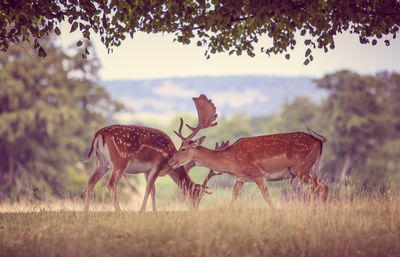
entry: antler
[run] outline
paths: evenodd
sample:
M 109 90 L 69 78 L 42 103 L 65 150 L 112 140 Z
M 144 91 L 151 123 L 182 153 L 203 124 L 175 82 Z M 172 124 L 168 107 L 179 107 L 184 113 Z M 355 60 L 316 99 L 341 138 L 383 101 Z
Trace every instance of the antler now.
M 221 172 L 217 173 L 210 169 L 210 170 L 206 178 L 205 178 L 203 183 L 202 186 L 205 189 L 210 189 L 207 186 L 208 181 L 214 176 L 222 175 L 223 173 Z M 215 149 L 217 151 L 225 150 L 229 145 L 229 140 L 228 140 L 224 142 L 221 142 L 221 145 L 218 145 L 218 142 L 216 142 Z M 205 190 L 204 192 L 209 194 L 211 193 Z
M 186 126 L 193 132 L 189 136 L 185 138 L 182 134 L 183 120 L 184 119 L 180 118 L 180 126 L 178 132 L 174 131 L 175 134 L 183 141 L 188 141 L 192 139 L 200 130 L 217 125 L 217 122 L 213 122 L 217 119 L 216 108 L 214 104 L 213 104 L 211 100 L 207 98 L 203 93 L 197 98 L 193 98 L 197 110 L 198 116 L 198 124 L 195 128 L 190 126 L 186 124 Z

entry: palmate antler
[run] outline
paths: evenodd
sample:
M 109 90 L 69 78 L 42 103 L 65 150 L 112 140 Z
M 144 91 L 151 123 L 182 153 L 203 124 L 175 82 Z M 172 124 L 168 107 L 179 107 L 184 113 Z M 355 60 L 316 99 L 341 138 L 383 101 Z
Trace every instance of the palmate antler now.
M 205 190 L 210 188 L 207 186 L 208 181 L 214 176 L 222 175 L 224 173 L 220 172 L 217 173 L 210 169 L 208 174 L 204 180 L 203 185 L 202 183 L 202 188 L 203 188 L 205 193 L 210 194 L 213 192 L 209 192 Z M 228 140 L 224 142 L 221 142 L 221 145 L 218 144 L 218 142 L 216 142 L 215 149 L 217 151 L 225 150 L 229 145 L 229 140 Z
M 197 110 L 198 116 L 198 124 L 195 128 L 190 126 L 186 124 L 186 126 L 193 132 L 189 136 L 185 138 L 182 134 L 182 129 L 184 121 L 180 117 L 180 124 L 178 132 L 174 131 L 174 132 L 183 142 L 187 142 L 191 140 L 200 130 L 217 125 L 215 121 L 217 117 L 216 110 L 215 106 L 210 99 L 209 99 L 203 94 L 196 98 L 194 96 L 193 100 L 195 104 Z

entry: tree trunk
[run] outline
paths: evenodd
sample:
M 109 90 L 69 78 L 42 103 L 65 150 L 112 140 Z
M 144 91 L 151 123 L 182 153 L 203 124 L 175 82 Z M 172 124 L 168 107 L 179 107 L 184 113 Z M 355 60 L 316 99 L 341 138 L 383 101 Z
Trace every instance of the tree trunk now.
M 344 160 L 344 161 L 340 174 L 340 183 L 343 183 L 345 179 L 347 176 L 352 164 L 352 160 L 351 159 L 350 154 L 346 154 Z

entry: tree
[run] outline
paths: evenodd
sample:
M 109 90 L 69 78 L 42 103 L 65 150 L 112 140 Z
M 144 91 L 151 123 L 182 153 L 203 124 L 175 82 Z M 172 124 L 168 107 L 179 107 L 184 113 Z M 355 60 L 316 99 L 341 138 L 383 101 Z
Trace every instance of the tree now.
M 378 40 L 384 41 L 386 45 L 390 45 L 390 38 L 395 39 L 399 30 L 400 18 L 400 2 L 396 0 L 381 1 L 375 0 L 364 1 L 320 0 L 307 1 L 303 0 L 264 1 L 258 0 L 231 1 L 213 0 L 181 0 L 177 1 L 141 0 L 108 1 L 98 0 L 64 0 L 56 1 L 40 0 L 32 2 L 28 1 L 10 0 L 0 3 L 0 28 L 3 32 L 0 36 L 0 50 L 7 51 L 10 45 L 33 38 L 33 45 L 38 51 L 39 56 L 45 56 L 46 52 L 41 43 L 42 37 L 54 31 L 59 36 L 61 22 L 66 21 L 71 25 L 71 32 L 80 29 L 83 38 L 89 39 L 93 32 L 99 34 L 104 45 L 112 52 L 113 47 L 118 47 L 127 36 L 133 37 L 136 32 L 158 33 L 160 32 L 173 33 L 177 41 L 188 45 L 194 40 L 198 46 L 207 45 L 206 57 L 219 51 L 239 54 L 246 53 L 250 56 L 255 56 L 255 46 L 263 36 L 268 36 L 272 41 L 272 45 L 263 45 L 259 51 L 268 54 L 286 53 L 285 58 L 290 59 L 290 50 L 294 49 L 297 43 L 294 36 L 298 33 L 305 38 L 304 43 L 307 47 L 305 65 L 313 60 L 312 49 L 319 48 L 325 51 L 335 48 L 334 36 L 346 30 L 359 36 L 360 44 L 376 44 Z M 85 56 L 88 52 L 84 43 L 80 40 L 76 45 L 82 48 Z
M 14 199 L 25 196 L 32 196 L 41 199 L 50 194 L 63 197 L 68 192 L 72 194 L 80 192 L 87 181 L 84 175 L 75 164 L 79 161 L 84 160 L 94 132 L 100 127 L 104 126 L 106 115 L 118 110 L 121 106 L 110 99 L 109 95 L 100 87 L 96 85 L 95 80 L 99 64 L 94 55 L 89 59 L 84 59 L 77 55 L 69 56 L 60 49 L 56 48 L 52 39 L 41 42 L 46 47 L 48 54 L 47 58 L 41 60 L 33 50 L 22 46 L 12 46 L 7 53 L 0 56 L 0 198 L 10 197 Z
M 332 174 L 336 173 L 336 177 L 343 178 L 349 174 L 352 169 L 356 169 L 355 176 L 362 179 L 370 178 L 381 179 L 385 178 L 386 167 L 376 165 L 382 157 L 383 150 L 385 145 L 395 133 L 395 115 L 391 97 L 392 88 L 390 83 L 384 77 L 365 75 L 361 75 L 348 71 L 341 71 L 336 73 L 327 75 L 316 81 L 319 87 L 329 90 L 329 96 L 325 105 L 322 109 L 321 123 L 329 124 L 327 137 L 332 139 L 329 144 L 333 158 L 328 163 L 326 168 Z
M 306 126 L 309 125 L 313 129 L 317 131 L 321 129 L 318 123 L 320 108 L 318 105 L 313 102 L 307 97 L 302 96 L 294 99 L 293 101 L 284 103 L 282 109 L 279 113 L 259 118 L 256 122 L 258 126 L 262 128 L 261 133 L 263 134 L 282 133 L 298 131 L 306 131 Z

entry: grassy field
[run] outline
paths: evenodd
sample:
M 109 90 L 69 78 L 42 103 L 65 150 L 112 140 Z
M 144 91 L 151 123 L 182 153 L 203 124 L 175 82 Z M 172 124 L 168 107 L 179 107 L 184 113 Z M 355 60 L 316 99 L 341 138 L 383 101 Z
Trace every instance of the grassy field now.
M 2 205 L 0 209 L 0 256 L 342 256 L 400 256 L 400 197 L 398 192 L 391 192 L 385 197 L 378 196 L 343 198 L 339 200 L 331 200 L 327 203 L 282 202 L 275 199 L 276 208 L 272 210 L 259 198 L 249 201 L 243 196 L 233 209 L 227 208 L 228 203 L 208 200 L 199 211 L 186 211 L 182 203 L 175 206 L 161 203 L 161 210 L 155 213 L 151 212 L 142 213 L 127 211 L 117 214 L 106 208 L 97 207 L 97 211 L 91 212 L 87 216 L 79 211 L 82 205 L 71 203 L 64 203 L 55 208 L 39 206 Z

